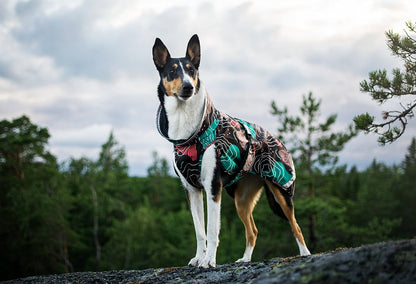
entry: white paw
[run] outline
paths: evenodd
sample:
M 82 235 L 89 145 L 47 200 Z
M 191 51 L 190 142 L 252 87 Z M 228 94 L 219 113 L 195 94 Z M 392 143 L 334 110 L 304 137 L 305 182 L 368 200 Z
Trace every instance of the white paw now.
M 299 252 L 301 256 L 307 256 L 311 255 L 311 254 L 307 247 L 301 244 L 299 240 L 296 237 L 296 241 L 297 243 L 299 248 Z
M 235 262 L 238 263 L 242 263 L 249 262 L 252 260 L 249 258 L 244 257 L 239 259 Z
M 198 255 L 191 259 L 188 264 L 189 266 L 193 266 L 195 267 L 199 265 L 201 262 L 202 264 L 203 259 L 205 258 L 205 254 L 203 255 L 198 256 Z
M 216 267 L 216 262 L 215 258 L 210 258 L 212 257 L 205 256 L 205 258 L 199 263 L 199 267 L 204 268 Z
M 251 261 L 251 257 L 254 249 L 255 248 L 250 245 L 252 244 L 249 244 L 246 248 L 246 249 L 242 258 L 239 259 L 235 262 L 238 263 L 249 262 Z
M 301 251 L 300 254 L 302 256 L 307 256 L 311 255 L 311 254 L 307 248 L 306 249 L 306 250 Z

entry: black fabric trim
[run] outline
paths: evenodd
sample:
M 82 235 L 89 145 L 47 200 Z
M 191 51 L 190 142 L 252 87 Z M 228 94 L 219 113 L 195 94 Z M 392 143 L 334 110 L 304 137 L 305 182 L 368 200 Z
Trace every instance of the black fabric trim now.
M 168 119 L 166 113 L 166 111 L 162 105 L 160 105 L 158 111 L 158 113 L 157 118 L 158 116 L 157 126 L 159 131 L 162 136 L 167 137 L 168 135 L 168 130 L 169 124 Z
M 204 103 L 204 112 L 201 118 L 201 120 L 199 126 L 198 126 L 196 131 L 187 139 L 181 139 L 177 140 L 171 139 L 168 136 L 168 119 L 165 108 L 162 104 L 160 104 L 157 112 L 156 121 L 157 128 L 159 133 L 166 139 L 170 142 L 178 146 L 185 146 L 194 144 L 200 132 L 200 129 L 204 121 L 205 116 L 207 111 L 207 98 L 206 96 Z

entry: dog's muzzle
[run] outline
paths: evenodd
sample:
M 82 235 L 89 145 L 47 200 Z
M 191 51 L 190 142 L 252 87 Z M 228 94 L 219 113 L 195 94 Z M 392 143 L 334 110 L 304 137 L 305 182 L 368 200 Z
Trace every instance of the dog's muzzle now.
M 194 93 L 194 86 L 192 84 L 188 83 L 187 83 L 183 85 L 181 95 L 180 94 L 181 99 L 186 100 L 191 97 Z

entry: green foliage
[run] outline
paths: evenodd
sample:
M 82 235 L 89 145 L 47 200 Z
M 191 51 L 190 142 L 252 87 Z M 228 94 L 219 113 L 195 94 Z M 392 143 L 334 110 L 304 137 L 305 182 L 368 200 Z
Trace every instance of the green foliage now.
M 395 211 L 395 216 L 402 219 L 399 229 L 404 238 L 410 238 L 415 237 L 416 233 L 416 223 L 413 218 L 412 213 L 414 216 L 414 210 L 416 202 L 416 185 L 415 181 L 416 171 L 416 138 L 413 138 L 407 153 L 403 162 L 400 168 L 401 174 L 399 174 L 399 180 L 397 186 L 396 194 L 400 204 Z
M 356 116 L 354 119 L 356 126 L 367 133 L 373 132 L 379 135 L 378 142 L 382 145 L 393 142 L 399 138 L 405 131 L 409 118 L 413 118 L 414 115 L 413 110 L 416 105 L 416 99 L 412 98 L 416 95 L 416 41 L 415 37 L 416 31 L 416 23 L 407 22 L 406 25 L 411 35 L 405 30 L 405 37 L 391 31 L 386 32 L 387 44 L 393 54 L 404 61 L 404 71 L 397 68 L 392 70 L 393 77 L 389 80 L 386 69 L 369 72 L 369 81 L 365 80 L 360 83 L 362 92 L 369 93 L 373 100 L 381 104 L 393 99 L 397 99 L 401 101 L 400 106 L 400 110 L 383 111 L 383 119 L 387 121 L 380 123 L 374 123 L 374 117 L 367 113 Z M 403 104 L 404 99 L 410 99 L 408 102 Z
M 194 236 L 194 231 L 189 211 L 183 203 L 179 211 L 168 212 L 146 203 L 131 212 L 125 220 L 116 223 L 110 230 L 112 236 L 103 249 L 104 269 L 145 269 L 151 267 L 165 267 L 182 265 L 186 265 L 189 258 L 191 258 L 194 248 L 195 242 L 190 242 L 189 236 Z
M 159 158 L 157 153 L 155 150 L 152 154 L 153 158 L 153 164 L 147 169 L 148 175 L 148 176 L 155 177 L 165 177 L 169 176 L 169 168 L 167 160 L 163 158 Z
M 124 149 L 120 147 L 111 133 L 96 161 L 88 158 L 71 159 L 59 168 L 54 157 L 46 151 L 48 134 L 46 129 L 33 125 L 27 117 L 18 120 L 1 122 L 0 147 L 0 242 L 2 249 L 1 280 L 39 274 L 48 274 L 92 270 L 133 269 L 179 266 L 186 265 L 194 255 L 196 247 L 195 233 L 185 194 L 178 178 L 167 175 L 163 165 L 168 162 L 154 153 L 155 171 L 149 170 L 149 177 L 128 177 Z M 410 238 L 416 235 L 413 209 L 416 202 L 416 190 L 414 180 L 416 173 L 416 139 L 414 139 L 401 166 L 387 166 L 375 161 L 363 172 L 353 167 L 349 171 L 346 166 L 334 167 L 324 172 L 315 166 L 311 175 L 298 178 L 295 200 L 296 216 L 306 238 L 309 237 L 308 223 L 311 215 L 315 216 L 315 228 L 317 235 L 315 251 L 319 252 L 338 247 L 347 247 L 392 239 Z M 299 253 L 288 223 L 272 213 L 263 194 L 254 211 L 254 217 L 259 233 L 252 260 L 261 261 L 268 258 L 291 256 Z M 217 258 L 218 263 L 232 262 L 241 257 L 245 248 L 244 228 L 236 213 L 233 199 L 224 193 L 222 200 L 221 232 Z M 21 153 L 15 157 L 27 157 L 20 163 L 6 157 L 10 149 L 25 149 L 26 156 Z M 329 129 L 332 118 L 315 125 L 318 129 Z M 317 190 L 313 197 L 307 195 L 310 182 Z M 305 166 L 300 162 L 297 173 L 307 172 Z M 8 145 L 9 141 L 26 141 L 20 145 Z M 22 131 L 21 126 L 32 131 Z
M 46 128 L 41 128 L 31 123 L 28 117 L 23 115 L 23 116 L 12 121 L 4 120 L 0 121 L 0 161 L 3 166 L 2 171 L 11 171 L 14 176 L 22 180 L 24 177 L 24 167 L 28 164 L 47 162 L 54 159 L 44 148 L 50 136 Z
M 123 147 L 117 147 L 118 143 L 114 137 L 113 132 L 111 132 L 107 142 L 102 145 L 102 149 L 99 155 L 99 158 L 97 162 L 99 167 L 103 172 L 103 173 L 107 174 L 111 172 L 115 172 L 121 174 L 127 174 L 128 168 L 125 151 Z
M 31 123 L 28 117 L 24 116 L 10 121 L 4 120 L 0 121 L 0 244 L 2 248 L 2 256 L 0 262 L 2 269 L 2 279 L 26 275 L 47 273 L 51 271 L 64 271 L 68 266 L 67 243 L 73 233 L 65 219 L 65 215 L 70 208 L 70 204 L 66 201 L 69 197 L 63 185 L 62 176 L 59 172 L 56 160 L 46 149 L 49 134 L 47 128 L 41 128 Z
M 358 115 L 359 116 L 354 117 L 354 119 L 353 120 L 356 125 L 357 128 L 369 132 L 369 129 L 372 124 L 373 124 L 375 117 L 370 115 L 368 112 L 367 113 Z M 378 133 L 378 129 L 375 129 L 374 132 L 377 133 Z
M 303 100 L 300 109 L 301 116 L 292 116 L 288 114 L 287 108 L 279 109 L 273 100 L 271 104 L 272 109 L 271 113 L 276 116 L 279 123 L 278 132 L 278 138 L 290 145 L 290 150 L 294 157 L 298 159 L 300 163 L 305 163 L 309 172 L 315 165 L 319 165 L 323 166 L 327 165 L 332 166 L 336 164 L 337 160 L 335 153 L 341 151 L 346 143 L 357 134 L 354 128 L 350 125 L 346 131 L 340 132 L 330 132 L 331 128 L 336 121 L 337 115 L 333 114 L 328 117 L 320 123 L 320 111 L 321 100 L 315 98 L 311 91 L 307 96 L 303 95 Z
M 111 237 L 106 229 L 112 227 L 116 221 L 121 220 L 126 217 L 128 208 L 124 198 L 126 192 L 129 185 L 128 168 L 124 148 L 119 147 L 111 131 L 107 142 L 103 144 L 98 161 L 92 161 L 86 158 L 75 159 L 71 159 L 68 169 L 66 173 L 68 186 L 75 198 L 75 204 L 69 219 L 72 226 L 81 223 L 82 233 L 79 242 L 75 242 L 74 250 L 80 258 L 76 260 L 75 269 L 79 266 L 91 270 L 101 270 L 101 258 L 103 244 Z
M 319 188 L 319 179 L 321 175 L 319 166 L 334 167 L 339 159 L 335 154 L 343 149 L 345 144 L 353 137 L 357 134 L 351 124 L 345 132 L 331 132 L 331 128 L 336 121 L 337 115 L 335 114 L 331 115 L 320 123 L 320 112 L 321 100 L 314 97 L 311 92 L 306 97 L 304 94 L 300 111 L 301 115 L 294 117 L 288 114 L 287 108 L 281 110 L 277 107 L 275 102 L 272 102 L 272 114 L 277 116 L 278 120 L 281 124 L 278 129 L 280 139 L 286 139 L 290 150 L 296 162 L 297 172 L 297 188 L 300 188 L 300 196 L 308 195 L 308 204 L 312 204 L 316 207 L 321 204 L 319 197 L 323 197 L 325 193 L 322 189 L 316 195 L 315 188 Z M 316 222 L 318 212 L 311 210 L 308 214 L 308 220 L 302 223 L 308 224 L 309 247 L 313 251 L 316 249 L 321 237 Z M 327 212 L 336 212 L 335 208 L 328 208 Z M 328 204 L 328 206 L 333 206 L 334 202 Z M 319 199 L 314 199 L 315 195 Z

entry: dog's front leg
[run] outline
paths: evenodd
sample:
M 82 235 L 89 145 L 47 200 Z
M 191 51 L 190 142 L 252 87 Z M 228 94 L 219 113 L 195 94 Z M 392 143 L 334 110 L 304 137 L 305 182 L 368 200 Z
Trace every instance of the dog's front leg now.
M 195 257 L 191 259 L 188 265 L 193 266 L 200 265 L 205 257 L 206 249 L 206 240 L 204 214 L 203 194 L 202 190 L 194 187 L 188 183 L 186 179 L 181 173 L 177 167 L 176 162 L 174 163 L 175 171 L 178 175 L 186 191 L 193 220 L 195 231 L 197 243 L 197 248 Z
M 202 190 L 196 189 L 192 187 L 187 188 L 187 193 L 193 220 L 195 229 L 197 244 L 196 256 L 190 260 L 189 265 L 194 266 L 200 265 L 205 257 L 206 249 L 206 236 L 205 232 L 204 211 L 203 198 L 203 194 Z
M 204 268 L 215 267 L 216 265 L 216 253 L 219 242 L 220 220 L 220 209 L 222 185 L 221 182 L 220 172 L 217 166 L 217 159 L 215 146 L 213 145 L 208 147 L 203 156 L 201 170 L 201 182 L 206 192 L 207 202 L 207 249 L 205 257 L 199 266 Z
M 204 268 L 215 267 L 216 265 L 216 256 L 217 248 L 219 243 L 220 221 L 220 201 L 221 197 L 219 196 L 217 197 L 213 195 L 209 196 L 207 193 L 207 220 L 208 218 L 207 227 L 207 249 L 205 258 L 199 266 Z

